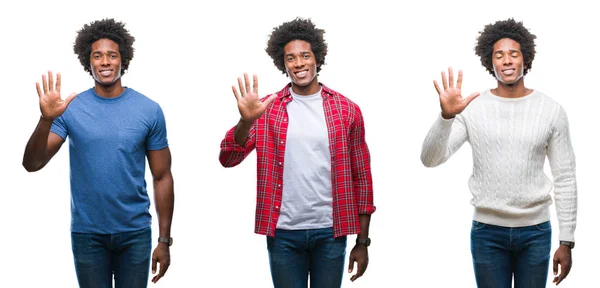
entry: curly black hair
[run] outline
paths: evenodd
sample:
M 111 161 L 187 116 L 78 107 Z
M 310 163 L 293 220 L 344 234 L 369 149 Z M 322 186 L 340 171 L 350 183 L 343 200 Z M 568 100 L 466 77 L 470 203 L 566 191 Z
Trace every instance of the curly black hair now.
M 316 28 L 313 22 L 309 19 L 297 18 L 291 21 L 286 22 L 279 26 L 274 28 L 267 43 L 266 52 L 272 58 L 275 65 L 283 74 L 286 74 L 286 69 L 284 61 L 284 47 L 290 42 L 294 40 L 303 40 L 310 43 L 312 51 L 315 56 L 317 67 L 317 74 L 321 69 L 321 65 L 325 64 L 325 57 L 327 54 L 328 48 L 323 36 L 324 36 L 325 30 Z
M 494 75 L 492 60 L 493 54 L 493 47 L 496 42 L 504 38 L 509 38 L 519 43 L 524 62 L 524 75 L 526 75 L 531 68 L 536 53 L 534 40 L 537 39 L 535 35 L 530 33 L 528 29 L 524 27 L 522 22 L 518 22 L 511 18 L 507 20 L 498 21 L 493 24 L 489 24 L 485 26 L 483 31 L 480 31 L 475 48 L 475 54 L 479 56 L 482 64 L 490 74 Z
M 124 23 L 115 21 L 114 19 L 102 19 L 84 25 L 82 29 L 77 32 L 77 37 L 73 46 L 74 51 L 86 71 L 92 75 L 90 68 L 90 61 L 92 44 L 101 39 L 109 39 L 113 41 L 118 45 L 121 58 L 121 75 L 124 75 L 134 55 L 134 50 L 133 45 L 135 38 L 129 34 L 129 31 L 125 27 Z

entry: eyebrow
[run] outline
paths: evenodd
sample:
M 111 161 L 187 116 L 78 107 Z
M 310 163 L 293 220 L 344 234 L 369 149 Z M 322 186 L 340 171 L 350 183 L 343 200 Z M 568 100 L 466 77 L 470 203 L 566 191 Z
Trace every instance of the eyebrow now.
M 513 53 L 514 52 L 519 52 L 520 54 L 520 50 L 513 49 L 509 49 L 509 52 Z M 504 51 L 502 50 L 498 50 L 493 53 L 501 53 Z
M 310 54 L 310 51 L 303 51 L 298 53 L 296 53 L 302 55 L 306 54 Z M 292 56 L 295 54 L 293 53 L 289 53 L 287 54 L 283 55 L 285 56 Z
M 92 51 L 92 54 L 102 54 L 103 52 L 104 51 L 95 50 L 97 51 Z M 105 53 L 112 54 L 118 54 L 118 52 L 116 51 L 110 50 Z

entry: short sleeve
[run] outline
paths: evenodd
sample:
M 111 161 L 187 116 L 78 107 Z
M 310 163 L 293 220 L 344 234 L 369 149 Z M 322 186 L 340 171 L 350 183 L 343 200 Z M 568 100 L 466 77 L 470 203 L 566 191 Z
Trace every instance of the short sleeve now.
M 166 123 L 164 115 L 162 110 L 160 106 L 157 106 L 156 113 L 154 119 L 154 123 L 148 136 L 147 135 L 146 148 L 148 150 L 159 150 L 168 147 L 167 133 L 166 128 Z
M 51 128 L 50 132 L 52 132 L 56 134 L 62 138 L 64 140 L 66 140 L 68 134 L 64 119 L 62 115 L 54 119 Z

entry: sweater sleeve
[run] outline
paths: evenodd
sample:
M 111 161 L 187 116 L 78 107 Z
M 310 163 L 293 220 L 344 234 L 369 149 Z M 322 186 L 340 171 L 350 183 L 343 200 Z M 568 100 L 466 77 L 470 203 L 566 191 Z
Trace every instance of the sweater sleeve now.
M 426 136 L 422 146 L 421 159 L 424 166 L 429 167 L 435 167 L 447 161 L 468 139 L 468 135 L 464 121 L 463 116 L 460 114 L 451 119 L 444 119 L 440 113 Z
M 576 226 L 577 204 L 577 198 L 576 169 L 575 158 L 570 137 L 568 119 L 566 114 L 561 106 L 553 120 L 552 128 L 552 132 L 548 147 L 548 157 L 554 183 L 554 195 L 559 226 L 559 241 L 574 241 L 574 233 Z

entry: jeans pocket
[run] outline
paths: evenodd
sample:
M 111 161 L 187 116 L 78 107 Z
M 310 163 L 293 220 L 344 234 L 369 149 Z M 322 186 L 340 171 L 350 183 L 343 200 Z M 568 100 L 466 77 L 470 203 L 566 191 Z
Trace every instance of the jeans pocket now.
M 548 221 L 535 225 L 536 228 L 541 231 L 547 231 L 551 230 L 551 225 L 550 221 Z
M 487 224 L 477 221 L 473 220 L 472 223 L 472 230 L 475 231 L 479 230 L 485 227 L 486 225 Z

